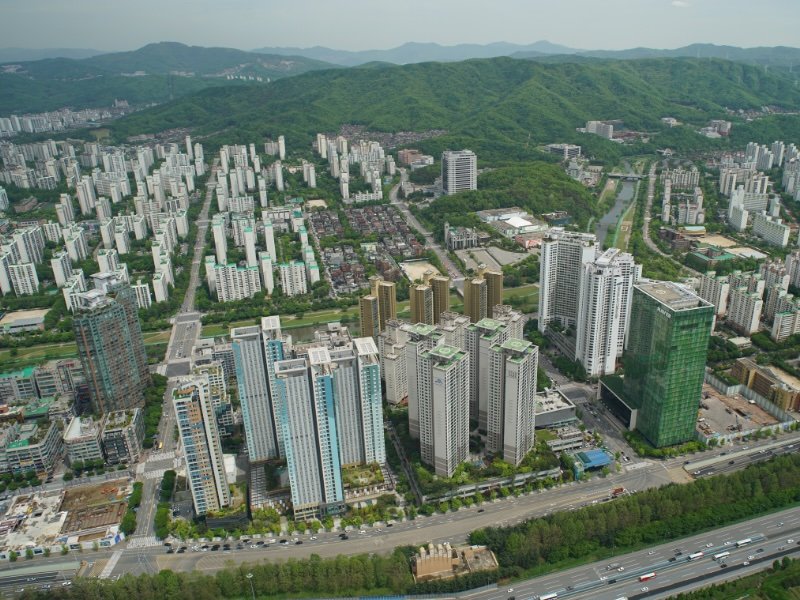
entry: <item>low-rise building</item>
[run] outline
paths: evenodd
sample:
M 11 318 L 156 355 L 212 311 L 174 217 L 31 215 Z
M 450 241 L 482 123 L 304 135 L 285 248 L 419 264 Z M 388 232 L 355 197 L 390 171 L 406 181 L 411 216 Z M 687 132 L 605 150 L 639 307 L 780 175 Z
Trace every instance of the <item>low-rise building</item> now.
M 52 473 L 62 454 L 63 448 L 61 432 L 56 421 L 51 421 L 41 425 L 37 422 L 12 423 L 6 426 L 0 433 L 0 473 L 24 473 L 32 470 L 38 473 Z
M 104 460 L 100 439 L 101 430 L 99 424 L 91 419 L 74 417 L 70 422 L 65 431 L 63 437 L 64 444 L 70 465 L 73 465 L 76 461 L 83 462 L 94 460 Z
M 145 432 L 144 418 L 140 407 L 131 409 L 115 411 L 107 414 L 103 422 L 102 433 L 102 442 L 107 462 L 111 464 L 125 463 L 129 464 L 137 461 L 142 451 L 142 444 Z

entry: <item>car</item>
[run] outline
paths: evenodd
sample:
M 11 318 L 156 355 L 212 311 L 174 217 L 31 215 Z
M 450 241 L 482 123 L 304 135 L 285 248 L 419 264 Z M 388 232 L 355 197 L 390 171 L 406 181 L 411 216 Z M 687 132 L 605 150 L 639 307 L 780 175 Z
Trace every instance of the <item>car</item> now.
M 642 592 L 646 592 L 649 591 L 649 587 L 647 586 L 643 586 L 641 589 Z
M 719 455 L 722 456 L 726 456 L 727 454 L 727 452 L 723 452 Z
M 261 540 L 260 539 L 257 543 L 256 541 L 256 546 L 261 547 L 263 547 L 265 545 L 265 541 Z
M 359 534 L 366 534 L 366 531 L 364 530 L 359 530 Z
M 72 585 L 72 581 L 65 581 L 61 583 L 62 587 L 66 587 Z
M 388 528 L 394 527 L 393 526 L 393 524 L 390 523 L 385 526 Z
M 220 549 L 220 545 L 218 544 L 216 544 L 212 546 L 211 550 L 214 551 L 218 551 Z
M 509 588 L 508 591 L 508 593 L 513 593 L 514 589 L 513 588 Z
M 616 570 L 619 572 L 620 572 L 624 571 L 624 567 L 622 566 L 621 566 Z
M 298 540 L 294 543 L 297 545 L 303 544 L 303 541 L 302 540 Z
M 255 549 L 259 547 L 258 546 L 257 544 L 251 544 L 250 547 L 251 549 Z
M 317 540 L 317 536 L 312 536 L 311 535 L 310 540 Z
M 167 549 L 166 553 L 169 554 L 175 553 L 175 550 L 171 547 Z
M 710 548 L 713 547 L 713 543 L 707 543 L 706 546 L 706 548 Z
M 295 542 L 299 540 L 299 538 L 295 536 L 295 537 L 292 538 L 292 541 L 296 541 Z
M 731 460 L 727 463 L 730 465 L 736 464 L 735 463 L 735 461 L 733 460 Z
M 179 548 L 177 551 L 177 553 L 185 553 L 186 549 L 184 548 Z
M 795 540 L 793 539 L 787 539 L 787 544 L 791 544 L 794 543 Z
M 244 545 L 241 543 L 237 543 L 236 548 L 240 550 L 244 548 Z
M 720 566 L 721 569 L 727 568 L 728 567 L 727 563 L 721 563 Z
M 745 566 L 749 565 L 750 563 L 750 561 L 744 561 L 742 564 Z
M 756 552 L 757 554 L 759 553 L 763 553 L 764 551 L 764 549 L 763 548 L 759 548 Z
M 675 562 L 677 560 L 676 557 L 671 557 L 670 559 L 669 557 L 669 562 Z
M 656 552 L 654 550 L 650 550 L 648 553 L 648 555 L 652 555 Z
M 223 550 L 230 550 L 231 547 L 229 543 L 225 543 L 223 546 Z
M 786 548 L 785 544 L 784 546 L 781 546 L 777 549 L 780 551 L 784 550 Z
M 347 534 L 345 533 L 340 533 L 339 536 L 341 538 L 346 538 L 347 536 Z
M 276 542 L 276 540 L 275 538 L 271 538 L 267 540 L 267 543 L 271 544 Z
M 485 509 L 481 508 L 476 512 L 481 513 L 485 512 Z
M 753 555 L 749 555 L 747 558 L 747 560 L 751 560 L 755 559 L 755 556 Z
M 600 579 L 600 581 L 604 581 L 608 579 L 608 577 L 606 576 L 601 576 Z
M 784 522 L 780 522 L 775 526 L 780 527 L 782 527 L 784 524 Z
M 348 540 L 349 538 L 349 536 L 345 535 L 340 539 L 344 540 Z
M 285 545 L 288 544 L 288 540 L 286 539 L 281 539 L 280 541 L 280 545 L 281 544 Z

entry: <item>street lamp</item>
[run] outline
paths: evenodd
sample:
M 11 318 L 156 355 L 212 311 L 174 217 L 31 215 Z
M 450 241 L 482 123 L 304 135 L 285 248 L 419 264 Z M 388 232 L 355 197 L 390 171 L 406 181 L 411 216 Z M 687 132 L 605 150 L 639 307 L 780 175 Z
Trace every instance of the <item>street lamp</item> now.
M 253 585 L 252 581 L 253 577 L 253 572 L 249 572 L 245 575 L 248 580 L 250 584 L 252 596 L 253 600 L 255 600 L 255 594 Z

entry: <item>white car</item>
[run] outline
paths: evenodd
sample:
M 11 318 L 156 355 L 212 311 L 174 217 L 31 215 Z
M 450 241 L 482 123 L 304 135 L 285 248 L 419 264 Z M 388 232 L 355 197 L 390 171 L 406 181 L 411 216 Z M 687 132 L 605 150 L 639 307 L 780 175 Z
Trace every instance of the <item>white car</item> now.
M 317 536 L 312 536 L 311 535 L 310 540 L 317 540 Z
M 621 574 L 625 569 L 625 567 L 620 567 L 620 568 L 616 570 L 619 571 Z
M 789 544 L 794 543 L 795 540 L 793 539 L 787 539 L 787 543 Z
M 748 561 L 744 561 L 742 564 L 745 566 L 749 565 L 751 563 Z
M 713 547 L 713 543 L 708 543 L 707 542 L 706 547 L 709 548 Z
M 359 534 L 364 534 L 367 532 L 364 530 L 359 530 Z
M 753 555 L 749 555 L 747 558 L 747 560 L 751 560 L 755 559 L 755 556 Z
M 653 550 L 652 550 L 648 552 L 648 555 L 652 555 L 656 552 Z
M 649 587 L 645 586 L 641 588 L 642 593 L 643 592 L 645 592 L 649 591 Z
M 508 591 L 508 593 L 512 593 L 514 590 L 513 588 L 509 588 Z

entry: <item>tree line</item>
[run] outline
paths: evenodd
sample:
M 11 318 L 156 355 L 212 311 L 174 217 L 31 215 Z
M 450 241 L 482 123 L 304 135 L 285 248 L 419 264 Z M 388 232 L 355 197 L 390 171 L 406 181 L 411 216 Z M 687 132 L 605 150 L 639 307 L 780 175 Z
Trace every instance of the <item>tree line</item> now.
M 719 527 L 797 502 L 800 498 L 800 456 L 788 454 L 729 475 L 699 480 L 686 485 L 672 484 L 656 489 L 647 490 L 609 502 L 533 519 L 516 526 L 488 528 L 475 531 L 470 536 L 470 543 L 488 545 L 495 553 L 501 566 L 518 568 L 520 573 L 570 560 L 584 559 L 649 545 Z

